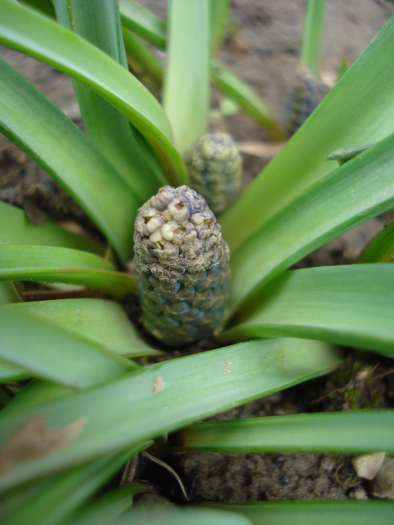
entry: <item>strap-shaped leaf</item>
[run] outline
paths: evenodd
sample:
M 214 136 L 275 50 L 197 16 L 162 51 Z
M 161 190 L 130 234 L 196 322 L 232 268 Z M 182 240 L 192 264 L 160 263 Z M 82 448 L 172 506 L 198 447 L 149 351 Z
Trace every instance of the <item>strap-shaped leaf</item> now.
M 2 306 L 0 318 L 0 331 L 1 335 L 0 358 L 5 360 L 28 371 L 33 375 L 78 389 L 84 389 L 119 377 L 136 368 L 135 364 L 120 356 L 105 350 L 98 344 L 77 336 L 45 323 L 40 319 L 34 318 L 26 312 L 17 311 Z
M 0 517 L 3 523 L 8 525 L 31 522 L 46 525 L 61 523 L 74 523 L 70 516 L 91 496 L 132 457 L 149 444 L 149 442 L 141 446 L 117 452 L 92 461 L 85 465 L 72 469 L 66 473 L 62 473 L 36 481 L 26 486 L 23 491 L 14 491 L 9 494 L 5 503 L 0 511 Z M 131 505 L 133 492 L 128 488 L 129 498 Z M 104 524 L 105 520 L 98 520 Z
M 0 383 L 5 383 L 18 380 L 27 378 L 32 376 L 32 373 L 23 368 L 8 362 L 0 360 Z
M 253 119 L 275 140 L 283 140 L 285 135 L 276 122 L 271 113 L 259 96 L 248 86 L 228 70 L 219 65 L 217 61 L 211 59 L 211 77 L 216 83 L 219 90 L 225 95 L 234 100 L 239 107 L 248 115 Z M 165 22 L 134 0 L 120 0 L 120 8 L 122 16 L 122 25 L 160 49 L 164 49 L 167 41 L 167 26 Z M 225 4 L 226 0 L 221 0 L 221 4 Z
M 317 74 L 319 69 L 319 55 L 321 42 L 321 38 L 324 14 L 324 8 L 325 0 L 308 0 L 306 5 L 302 44 L 300 52 L 300 63 L 307 67 L 313 74 Z
M 207 131 L 210 96 L 209 63 L 210 54 L 209 15 L 209 0 L 171 0 L 169 4 L 169 21 L 167 39 L 167 65 L 163 91 L 163 106 L 171 124 L 177 149 L 182 153 Z
M 128 274 L 117 272 L 111 263 L 95 255 L 80 251 L 63 248 L 40 246 L 0 246 L 0 280 L 31 280 L 40 282 L 51 281 L 82 285 L 105 292 L 115 297 L 124 298 L 135 290 L 135 278 Z
M 63 186 L 100 228 L 123 260 L 128 260 L 132 254 L 133 221 L 139 206 L 138 200 L 107 160 L 93 145 L 87 138 L 60 110 L 47 99 L 19 73 L 0 58 L 0 130 L 38 163 L 56 180 Z
M 182 160 L 171 143 L 171 131 L 163 110 L 157 101 L 142 84 L 121 66 L 96 47 L 47 18 L 7 0 L 3 0 L 0 7 L 0 42 L 30 55 L 45 62 L 82 83 L 100 95 L 131 121 L 152 146 L 159 161 L 170 182 L 177 185 L 188 180 L 186 169 Z
M 3 282 L 0 282 L 0 304 L 18 303 L 22 301 L 22 299 L 16 288 L 12 282 L 7 281 Z
M 180 436 L 182 447 L 197 449 L 204 451 L 239 452 L 290 452 L 356 454 L 371 453 L 384 450 L 389 454 L 394 452 L 394 443 L 392 438 L 394 430 L 394 410 L 369 410 L 348 412 L 303 414 L 246 419 L 209 422 L 193 425 L 181 431 Z
M 155 46 L 161 49 L 165 49 L 167 34 L 167 24 L 157 16 L 136 1 L 134 0 L 119 0 L 119 6 L 121 13 L 122 25 L 130 30 L 137 35 L 146 40 Z
M 394 262 L 394 221 L 392 221 L 371 240 L 357 259 L 357 262 L 361 263 L 388 262 Z
M 291 271 L 280 275 L 266 287 L 254 301 L 241 311 L 239 317 L 235 319 L 235 327 L 218 336 L 224 340 L 244 339 L 276 336 L 299 337 L 323 340 L 334 343 L 376 350 L 394 355 L 394 265 L 380 265 L 370 264 L 343 266 L 323 267 Z
M 369 525 L 379 519 L 379 525 L 391 525 L 394 511 L 394 502 L 368 500 L 370 501 L 292 501 L 262 502 L 244 505 L 210 504 L 220 510 L 227 510 L 240 513 L 250 519 L 254 525 L 278 525 L 282 524 L 301 525 L 349 525 L 357 523 L 357 525 Z
M 262 100 L 249 86 L 245 84 L 231 72 L 219 64 L 216 60 L 211 60 L 211 77 L 215 82 L 219 90 L 226 96 L 234 101 L 245 113 L 259 124 L 268 134 L 274 140 L 285 140 L 286 135 L 275 120 L 270 110 Z
M 224 236 L 233 252 L 276 213 L 285 208 L 298 196 L 304 193 L 306 189 L 332 171 L 334 167 L 331 163 L 326 161 L 327 156 L 336 149 L 369 142 L 379 141 L 394 132 L 394 71 L 392 67 L 392 50 L 394 45 L 393 16 L 377 35 L 325 98 L 314 112 L 283 149 L 223 215 L 220 220 Z M 371 185 L 371 192 L 376 192 Z
M 132 189 L 134 194 L 138 196 L 141 204 L 148 200 L 152 194 L 156 193 L 161 184 L 156 176 L 159 167 L 154 165 L 154 161 L 145 157 L 145 153 L 135 138 L 133 130 L 127 119 L 112 106 L 98 95 L 77 81 L 72 81 L 88 136 L 108 159 Z M 115 0 L 85 0 L 81 2 L 77 0 L 54 0 L 58 21 L 67 29 L 76 33 L 106 53 L 120 64 L 127 68 L 127 65 L 120 22 L 120 17 Z M 160 179 L 165 180 L 162 174 Z
M 92 252 L 100 255 L 104 255 L 105 247 L 85 237 L 70 232 L 54 223 L 48 221 L 41 225 L 32 225 L 29 220 L 25 212 L 13 206 L 0 201 L 0 224 L 7 226 L 0 228 L 0 245 L 23 244 L 53 246 L 76 249 Z
M 367 220 L 394 207 L 394 179 L 392 175 L 394 167 L 394 134 L 387 138 L 345 164 L 316 183 L 259 229 L 233 254 L 230 262 L 232 267 L 231 302 L 233 312 L 243 303 L 249 294 L 259 292 L 267 281 L 307 254 L 334 238 Z
M 1 443 L 7 440 L 35 412 L 45 412 L 48 426 L 60 428 L 81 417 L 87 418 L 88 423 L 78 438 L 62 450 L 48 456 L 18 463 L 13 470 L 4 474 L 0 479 L 0 488 L 10 487 L 56 469 L 86 461 L 91 457 L 165 434 L 209 415 L 325 373 L 340 363 L 341 359 L 330 345 L 314 341 L 278 339 L 245 343 L 169 361 L 146 367 L 107 384 L 52 403 L 36 405 L 28 411 L 20 402 L 17 410 L 12 410 L 13 401 L 0 413 Z
M 241 514 L 233 510 L 229 511 L 218 509 L 185 506 L 175 508 L 167 507 L 160 510 L 160 525 L 183 525 L 186 523 L 190 525 L 215 524 L 213 525 L 253 525 L 253 522 Z M 157 521 L 157 513 L 156 509 L 142 508 L 137 506 L 132 508 L 130 512 L 120 517 L 117 521 L 117 525 L 127 525 L 130 519 L 134 525 L 156 525 Z
M 69 525 L 95 525 L 100 522 L 103 525 L 118 524 L 118 519 L 130 509 L 133 504 L 133 496 L 144 490 L 142 485 L 132 485 L 128 484 L 114 489 L 101 495 L 85 505 L 73 515 Z
M 29 302 L 10 305 L 6 309 L 17 312 L 26 312 L 35 317 L 66 330 L 70 333 L 92 341 L 109 350 L 126 356 L 155 355 L 160 355 L 160 352 L 148 346 L 139 335 L 137 330 L 127 317 L 122 307 L 113 301 L 98 299 L 60 299 L 35 302 Z

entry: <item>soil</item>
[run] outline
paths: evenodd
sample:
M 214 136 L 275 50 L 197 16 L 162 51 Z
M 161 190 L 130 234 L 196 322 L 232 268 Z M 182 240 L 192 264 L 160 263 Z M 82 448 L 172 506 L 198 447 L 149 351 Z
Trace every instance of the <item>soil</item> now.
M 168 449 L 157 446 L 152 452 L 157 454 L 178 473 L 191 501 L 223 501 L 242 502 L 285 499 L 365 499 L 372 496 L 369 486 L 355 474 L 350 457 L 309 454 L 223 454 L 180 453 L 169 454 Z M 278 118 L 283 120 L 296 67 L 301 38 L 305 1 L 233 0 L 231 4 L 232 23 L 219 58 L 223 64 L 240 76 L 261 95 Z M 269 396 L 218 415 L 214 419 L 240 418 L 305 412 L 349 410 L 357 408 L 385 408 L 394 406 L 394 368 L 388 359 L 353 350 L 340 368 L 329 376 Z M 49 217 L 58 221 L 70 220 L 97 234 L 95 227 L 75 203 L 50 179 L 48 175 L 15 146 L 0 135 L 0 198 L 25 208 L 32 222 L 39 223 Z M 394 12 L 394 2 L 389 0 L 332 0 L 326 3 L 325 25 L 321 55 L 321 73 L 327 82 L 334 83 L 342 58 L 351 64 L 386 21 Z M 82 123 L 70 79 L 43 64 L 10 49 L 0 48 L 0 54 L 31 81 L 82 128 Z M 351 263 L 369 239 L 379 231 L 388 220 L 388 215 L 372 220 L 328 244 L 299 263 L 296 267 Z M 175 501 L 185 501 L 175 476 L 165 468 L 141 456 L 133 473 L 133 479 L 144 480 L 154 486 L 156 492 Z M 268 142 L 264 132 L 245 115 L 238 113 L 225 119 L 227 128 L 238 141 Z M 245 185 L 258 174 L 269 160 L 244 154 Z M 144 0 L 143 4 L 165 18 L 166 0 Z M 193 352 L 212 348 L 212 340 L 189 350 Z M 131 310 L 136 313 L 136 305 L 130 304 Z

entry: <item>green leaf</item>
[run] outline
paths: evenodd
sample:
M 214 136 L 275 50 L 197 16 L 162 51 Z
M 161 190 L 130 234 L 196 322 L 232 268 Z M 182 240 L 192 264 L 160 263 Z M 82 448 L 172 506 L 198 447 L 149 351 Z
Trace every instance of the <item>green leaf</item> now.
M 171 143 L 171 131 L 167 120 L 159 103 L 140 82 L 122 67 L 104 53 L 80 37 L 42 16 L 7 0 L 3 0 L 0 11 L 0 42 L 41 60 L 87 86 L 111 104 L 133 124 L 149 142 L 170 182 L 176 185 L 188 181 L 185 165 Z
M 167 65 L 163 91 L 163 106 L 171 124 L 177 149 L 182 154 L 199 138 L 206 133 L 210 98 L 209 71 L 209 0 L 171 0 L 169 6 L 169 28 L 167 44 Z
M 155 525 L 159 523 L 162 525 L 183 525 L 186 523 L 189 525 L 202 525 L 206 524 L 213 525 L 252 525 L 252 521 L 244 516 L 233 511 L 228 511 L 216 509 L 196 508 L 188 507 L 169 509 L 158 509 L 154 508 L 150 509 L 140 509 L 134 506 L 131 511 L 118 519 L 117 525 L 127 525 L 130 523 L 137 525 Z
M 12 282 L 6 282 L 0 282 L 0 304 L 5 304 L 21 302 L 22 299 L 18 291 Z
M 139 204 L 131 190 L 107 161 L 85 136 L 68 118 L 12 67 L 0 58 L 0 87 L 2 95 L 0 99 L 0 130 L 38 163 L 56 180 L 62 185 L 101 229 L 120 256 L 125 261 L 131 258 L 132 250 L 133 223 Z M 48 226 L 44 225 L 44 229 L 49 230 Z
M 259 293 L 266 282 L 307 254 L 343 233 L 373 217 L 394 207 L 394 179 L 392 175 L 394 167 L 394 135 L 391 136 L 377 144 L 317 182 L 302 195 L 291 203 L 261 227 L 233 254 L 230 262 L 232 270 L 231 293 L 230 299 L 233 312 L 242 304 L 250 293 Z
M 128 62 L 132 70 L 136 70 L 136 74 L 145 85 L 151 86 L 151 91 L 160 93 L 164 75 L 164 66 L 147 46 L 136 36 L 129 30 L 124 27 L 123 30 L 123 36 Z
M 137 493 L 143 491 L 142 486 L 134 485 L 127 485 L 115 489 L 100 496 L 94 501 L 84 507 L 69 519 L 69 525 L 96 525 L 100 522 L 100 525 L 114 525 L 123 513 L 129 509 L 133 503 L 133 496 Z
M 12 364 L 2 360 L 0 360 L 0 383 L 7 383 L 12 381 L 16 381 L 22 379 L 28 378 L 32 376 L 32 373 L 23 368 Z
M 248 115 L 258 123 L 268 134 L 272 138 L 276 140 L 284 140 L 285 135 L 274 119 L 269 110 L 264 103 L 253 90 L 245 84 L 231 72 L 221 66 L 215 61 L 211 60 L 211 77 L 216 83 L 221 92 L 236 102 L 243 110 Z M 120 5 L 120 9 L 122 13 L 122 25 L 126 27 L 152 44 L 161 49 L 165 48 L 167 37 L 167 27 L 164 21 L 143 7 L 133 0 L 121 0 Z
M 234 321 L 235 326 L 218 337 L 223 341 L 276 336 L 309 338 L 374 350 L 394 355 L 394 302 L 393 298 L 394 282 L 394 265 L 372 265 L 363 265 L 322 267 L 292 271 L 282 274 L 269 284 L 253 302 L 243 309 Z
M 323 24 L 325 0 L 308 0 L 306 6 L 305 17 L 302 42 L 300 54 L 300 63 L 308 68 L 315 76 L 318 72 L 319 66 L 319 56 L 321 41 L 321 36 Z
M 155 46 L 161 49 L 164 49 L 166 45 L 167 33 L 167 24 L 157 16 L 134 0 L 119 0 L 119 7 L 121 14 L 122 25 L 134 33 Z
M 244 112 L 261 126 L 273 140 L 285 140 L 285 133 L 279 126 L 268 108 L 261 99 L 250 87 L 245 84 L 232 73 L 228 70 L 221 66 L 215 61 L 211 61 L 211 77 L 214 81 L 221 92 L 223 94 L 235 102 Z
M 135 368 L 135 364 L 120 356 L 105 350 L 99 345 L 61 330 L 23 312 L 12 310 L 3 306 L 1 310 L 0 325 L 1 340 L 0 347 L 0 358 L 29 371 L 32 374 L 68 386 L 79 389 L 83 389 L 117 378 Z
M 152 365 L 126 375 L 120 379 L 51 403 L 35 405 L 30 409 L 24 409 L 24 403 L 19 403 L 17 410 L 12 410 L 13 401 L 0 413 L 1 439 L 2 444 L 30 417 L 37 412 L 46 414 L 49 428 L 61 428 L 82 416 L 88 423 L 78 438 L 63 449 L 51 455 L 18 463 L 13 470 L 6 473 L 0 478 L 0 488 L 9 488 L 40 475 L 73 465 L 132 444 L 155 438 L 217 412 L 279 390 L 325 373 L 340 363 L 341 359 L 331 346 L 314 341 L 290 340 L 283 339 L 245 343 Z
M 382 263 L 394 261 L 394 221 L 391 221 L 387 226 L 376 235 L 364 249 L 356 261 L 359 263 L 373 263 L 377 262 Z
M 7 508 L 14 507 L 7 517 L 3 512 L 2 525 L 16 525 L 29 522 L 47 525 L 70 523 L 70 516 L 119 469 L 132 457 L 142 449 L 146 448 L 146 443 L 143 446 L 108 455 L 63 474 L 48 478 L 29 487 L 27 491 L 12 491 L 7 497 L 7 501 L 3 502 Z M 129 488 L 129 497 L 131 502 L 130 492 Z
M 107 349 L 126 356 L 140 356 L 161 355 L 161 352 L 150 347 L 145 343 L 134 326 L 128 319 L 126 314 L 120 305 L 112 301 L 97 299 L 85 299 L 63 299 L 21 303 L 7 306 L 7 310 L 17 312 L 27 312 L 32 316 L 43 319 L 50 324 L 57 326 L 73 334 L 94 342 Z
M 110 104 L 79 82 L 73 81 L 74 88 L 88 135 L 92 141 L 106 157 L 132 189 L 134 194 L 138 196 L 141 204 L 148 200 L 152 194 L 156 193 L 160 186 L 159 181 L 151 175 L 155 172 L 147 161 L 134 136 L 133 131 L 127 119 L 123 116 Z M 127 64 L 123 42 L 120 21 L 120 17 L 115 0 L 86 0 L 82 2 L 75 0 L 54 0 L 58 20 L 62 26 L 81 36 L 100 49 L 127 69 Z
M 221 510 L 227 510 L 240 513 L 247 517 L 256 525 L 282 525 L 286 524 L 297 525 L 354 525 L 370 525 L 378 519 L 379 525 L 391 525 L 394 511 L 394 503 L 382 501 L 288 501 L 286 502 L 265 502 L 243 505 L 218 504 L 214 506 Z
M 307 188 L 322 178 L 333 169 L 332 164 L 326 161 L 327 156 L 336 149 L 369 142 L 377 142 L 394 132 L 394 71 L 392 67 L 392 50 L 394 45 L 393 16 L 330 92 L 301 128 L 291 139 L 283 149 L 261 173 L 238 199 L 224 213 L 220 219 L 223 234 L 233 253 L 247 239 L 267 222 L 274 214 L 284 209 L 298 196 L 304 193 Z
M 12 246 L 0 246 L 0 280 L 31 280 L 39 282 L 52 281 L 82 285 L 105 292 L 115 297 L 124 298 L 135 290 L 135 278 L 128 274 L 117 272 L 111 263 L 93 254 L 66 248 L 39 246 Z
M 221 48 L 224 37 L 226 26 L 228 21 L 228 17 L 230 4 L 230 0 L 210 0 L 210 29 L 211 51 L 211 55 L 216 55 Z
M 54 223 L 48 221 L 41 225 L 32 225 L 29 220 L 25 212 L 13 206 L 0 201 L 0 224 L 5 224 L 8 226 L 0 229 L 0 245 L 4 244 L 9 245 L 22 244 L 55 246 L 76 249 L 92 252 L 100 255 L 104 254 L 106 247 L 95 242 L 85 237 L 70 232 Z
M 332 413 L 302 414 L 237 420 L 215 421 L 196 424 L 181 431 L 179 437 L 182 448 L 190 448 L 205 451 L 236 452 L 290 452 L 319 453 L 358 454 L 377 452 L 384 450 L 387 454 L 394 453 L 394 443 L 392 438 L 394 430 L 394 410 L 361 411 Z

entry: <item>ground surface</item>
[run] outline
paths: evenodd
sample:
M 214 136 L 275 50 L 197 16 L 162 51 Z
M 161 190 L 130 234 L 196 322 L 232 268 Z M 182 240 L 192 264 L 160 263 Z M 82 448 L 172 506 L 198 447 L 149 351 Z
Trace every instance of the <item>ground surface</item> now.
M 214 501 L 251 501 L 275 499 L 339 499 L 350 498 L 363 499 L 369 496 L 368 486 L 357 478 L 348 457 L 312 455 L 232 454 L 177 454 L 166 459 L 179 473 L 190 499 Z M 231 10 L 234 27 L 232 35 L 227 38 L 220 56 L 223 63 L 249 83 L 264 99 L 278 118 L 282 118 L 296 67 L 302 29 L 304 1 L 233 0 Z M 391 363 L 369 356 L 352 354 L 338 371 L 328 377 L 262 399 L 217 416 L 221 418 L 248 417 L 319 411 L 345 410 L 358 408 L 394 406 L 394 376 Z M 322 73 L 329 81 L 335 79 L 340 62 L 345 57 L 350 65 L 394 11 L 394 2 L 386 0 L 327 0 L 326 5 L 325 30 L 322 47 Z M 26 207 L 33 220 L 40 222 L 48 214 L 60 220 L 72 218 L 89 227 L 93 226 L 61 194 L 57 203 L 44 203 L 47 209 L 38 213 L 34 204 L 34 184 L 48 180 L 46 174 L 23 153 L 0 136 L 0 197 Z M 78 123 L 80 118 L 70 79 L 44 65 L 6 48 L 0 48 L 0 54 L 26 76 L 67 114 Z M 384 220 L 377 218 L 308 257 L 299 266 L 350 263 L 366 242 L 382 227 Z M 227 119 L 227 126 L 238 141 L 266 141 L 264 133 L 244 115 L 237 114 Z M 245 155 L 245 181 L 251 180 L 263 167 L 267 160 Z M 177 484 L 171 475 L 163 473 L 162 494 L 181 499 Z M 165 17 L 165 0 L 145 0 L 143 4 Z M 149 480 L 152 467 L 146 458 L 139 476 Z M 151 480 L 156 483 L 161 470 L 157 466 Z

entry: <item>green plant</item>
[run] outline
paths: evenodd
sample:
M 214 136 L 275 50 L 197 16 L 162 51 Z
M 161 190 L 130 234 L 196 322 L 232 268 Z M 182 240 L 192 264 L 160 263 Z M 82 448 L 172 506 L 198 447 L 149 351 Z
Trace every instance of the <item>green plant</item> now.
M 127 70 L 123 42 L 134 43 L 130 30 L 162 48 L 167 40 L 167 25 L 129 0 L 121 2 L 121 17 L 113 0 L 94 2 L 86 2 L 54 0 L 59 24 L 11 0 L 0 0 L 0 42 L 47 62 L 73 78 L 88 137 L 13 68 L 0 61 L 0 129 L 64 186 L 101 230 L 111 247 L 85 239 L 53 223 L 32 227 L 23 212 L 0 202 L 0 250 L 0 375 L 3 385 L 19 379 L 34 378 L 25 388 L 4 385 L 1 390 L 0 511 L 4 523 L 87 523 L 100 511 L 110 524 L 129 506 L 137 487 L 129 487 L 90 504 L 87 500 L 119 467 L 158 438 L 182 428 L 183 444 L 203 448 L 230 450 L 364 452 L 383 450 L 393 454 L 394 419 L 392 410 L 287 417 L 226 424 L 188 426 L 209 415 L 329 372 L 343 360 L 334 343 L 394 355 L 394 265 L 377 263 L 385 259 L 393 238 L 382 235 L 368 252 L 368 264 L 286 271 L 291 265 L 335 237 L 365 221 L 394 207 L 394 105 L 392 60 L 393 18 L 389 21 L 288 144 L 219 219 L 231 256 L 230 301 L 226 329 L 217 336 L 223 342 L 245 341 L 187 357 L 141 366 L 132 358 L 158 356 L 157 348 L 147 343 L 116 301 L 99 298 L 58 299 L 44 302 L 21 302 L 12 281 L 27 280 L 81 285 L 122 300 L 135 290 L 135 276 L 124 271 L 133 254 L 133 224 L 138 208 L 165 183 L 180 186 L 189 180 L 180 154 L 205 131 L 209 99 L 207 85 L 211 76 L 277 138 L 281 133 L 254 95 L 209 61 L 208 1 L 198 0 L 172 1 L 169 22 L 171 68 L 165 73 L 164 104 L 174 135 L 159 103 Z M 287 519 L 333 523 L 369 522 L 378 511 L 381 522 L 390 523 L 393 506 L 384 502 L 312 503 L 247 506 L 220 510 L 192 509 L 161 515 L 160 522 L 256 523 Z M 366 143 L 375 144 L 338 168 L 326 158 L 335 150 Z M 52 2 L 37 0 L 29 3 L 54 16 Z M 177 54 L 184 45 L 188 54 L 186 66 Z M 144 514 L 134 516 L 134 522 L 155 518 Z M 189 94 L 196 91 L 201 98 L 196 102 Z M 251 440 L 239 439 L 244 431 Z

